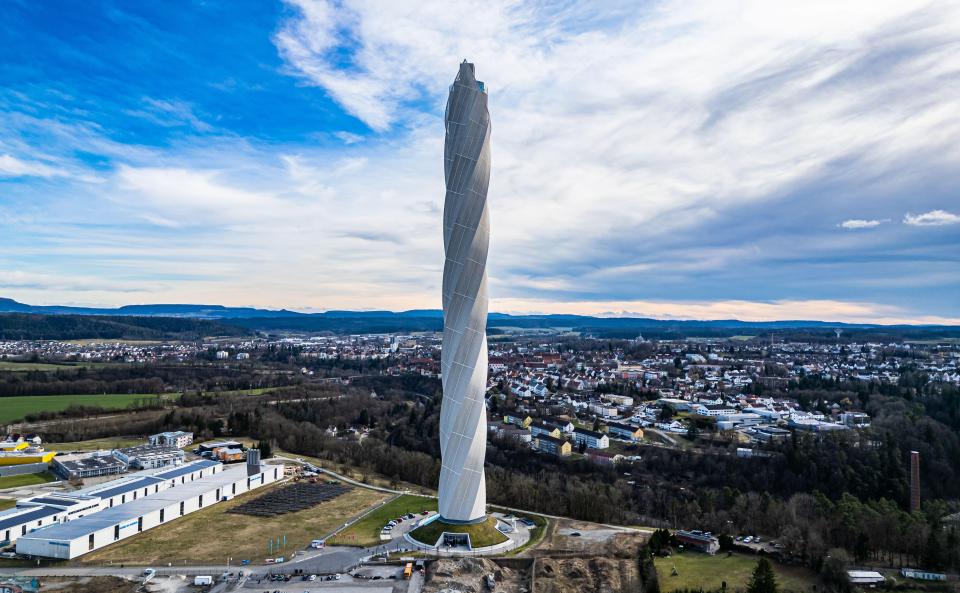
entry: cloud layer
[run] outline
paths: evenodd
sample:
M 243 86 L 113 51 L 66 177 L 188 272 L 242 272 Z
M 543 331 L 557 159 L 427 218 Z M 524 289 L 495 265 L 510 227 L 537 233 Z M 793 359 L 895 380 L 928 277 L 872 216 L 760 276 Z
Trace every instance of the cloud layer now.
M 960 241 L 954 229 L 960 129 L 960 9 L 954 2 L 738 3 L 735 8 L 713 2 L 590 5 L 510 2 L 338 2 L 290 0 L 274 18 L 224 35 L 264 49 L 221 79 L 188 87 L 138 88 L 93 99 L 88 79 L 11 85 L 0 121 L 0 179 L 14 180 L 0 196 L 0 231 L 9 230 L 0 265 L 0 292 L 35 302 L 106 303 L 184 301 L 303 308 L 417 308 L 438 306 L 441 252 L 443 104 L 459 59 L 469 58 L 489 87 L 493 132 L 491 287 L 494 308 L 513 311 L 555 310 L 554 302 L 573 312 L 631 311 L 656 315 L 910 320 L 960 319 Z M 188 64 L 201 43 L 174 46 L 161 30 L 144 25 L 139 37 L 157 42 L 150 61 L 170 60 L 175 46 Z M 43 278 L 69 277 L 77 280 L 41 289 Z M 83 63 L 111 59 L 91 48 Z M 286 115 L 287 127 L 256 122 Z M 4 282 L 30 272 L 31 282 Z

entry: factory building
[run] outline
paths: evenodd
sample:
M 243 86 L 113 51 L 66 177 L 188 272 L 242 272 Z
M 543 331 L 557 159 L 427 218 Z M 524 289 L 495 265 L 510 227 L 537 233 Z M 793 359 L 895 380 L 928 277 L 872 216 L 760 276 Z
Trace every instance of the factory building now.
M 185 455 L 183 450 L 169 446 L 147 444 L 138 446 L 118 449 L 113 450 L 114 456 L 128 464 L 131 468 L 142 469 L 150 469 L 182 465 Z
M 202 460 L 192 463 L 159 471 L 155 470 L 142 472 L 72 492 L 43 495 L 18 501 L 15 508 L 0 512 L 0 544 L 7 545 L 36 530 L 71 521 L 107 509 L 160 492 L 169 488 L 190 483 L 215 474 L 223 466 L 215 461 Z
M 186 484 L 221 471 L 222 467 L 218 462 L 210 460 L 201 460 L 172 468 L 163 468 L 139 472 L 118 479 L 79 490 L 75 493 L 97 496 L 101 499 L 101 510 L 114 507 L 176 486 Z
M 64 479 L 72 480 L 120 474 L 127 471 L 128 465 L 114 456 L 111 451 L 96 451 L 92 452 L 58 456 L 53 458 L 52 468 L 55 474 Z
M 17 539 L 17 554 L 67 559 L 75 558 L 217 503 L 222 500 L 282 479 L 285 468 L 281 465 L 263 465 L 246 464 L 223 469 L 211 475 L 169 488 L 70 522 L 40 529 Z
M 100 498 L 74 493 L 60 493 L 20 500 L 14 508 L 0 512 L 0 545 L 8 545 L 33 530 L 61 522 L 78 518 L 99 511 Z
M 193 443 L 193 433 L 182 431 L 169 431 L 152 435 L 148 437 L 149 444 L 153 445 L 173 447 L 178 448 L 182 448 Z

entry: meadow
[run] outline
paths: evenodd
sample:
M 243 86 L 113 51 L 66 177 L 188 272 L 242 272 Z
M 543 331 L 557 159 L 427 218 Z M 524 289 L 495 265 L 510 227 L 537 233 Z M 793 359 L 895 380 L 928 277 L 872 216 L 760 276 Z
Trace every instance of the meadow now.
M 746 590 L 747 584 L 757 564 L 759 557 L 751 555 L 719 553 L 713 556 L 697 552 L 688 551 L 667 557 L 656 557 L 655 562 L 661 591 L 665 593 L 680 590 L 692 591 L 697 590 L 709 591 L 720 590 L 724 582 L 728 591 Z M 817 589 L 817 579 L 815 574 L 803 567 L 781 565 L 772 560 L 773 567 L 782 592 L 811 592 Z M 677 574 L 672 574 L 675 567 Z
M 13 422 L 21 420 L 28 415 L 46 411 L 51 412 L 58 412 L 75 405 L 97 407 L 112 410 L 125 409 L 142 400 L 156 398 L 157 394 L 90 394 L 86 395 L 57 395 L 0 397 L 0 424 Z

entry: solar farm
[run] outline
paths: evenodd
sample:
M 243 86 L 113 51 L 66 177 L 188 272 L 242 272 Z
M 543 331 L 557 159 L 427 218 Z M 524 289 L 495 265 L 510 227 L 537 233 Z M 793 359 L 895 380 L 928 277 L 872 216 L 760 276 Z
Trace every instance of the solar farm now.
M 250 501 L 232 508 L 227 512 L 232 513 L 263 517 L 272 517 L 307 509 L 324 502 L 332 500 L 350 491 L 352 487 L 337 483 L 320 483 L 299 482 L 267 493 Z

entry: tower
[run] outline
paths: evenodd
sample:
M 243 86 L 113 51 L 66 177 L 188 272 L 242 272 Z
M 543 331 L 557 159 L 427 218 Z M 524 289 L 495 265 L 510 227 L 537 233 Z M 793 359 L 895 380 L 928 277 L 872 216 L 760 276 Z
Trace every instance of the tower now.
M 919 512 L 921 508 L 920 473 L 920 456 L 918 451 L 910 451 L 910 512 Z
M 484 465 L 486 442 L 486 415 L 485 398 L 488 364 L 486 329 L 488 306 L 486 267 L 489 239 L 487 196 L 490 168 L 490 124 L 485 85 L 475 79 L 474 65 L 464 61 L 454 82 L 450 87 L 445 116 L 444 164 L 446 188 L 443 217 L 443 233 L 445 256 L 442 293 L 444 325 L 441 365 L 443 393 L 439 428 L 442 464 L 438 492 L 440 518 L 447 523 L 469 523 L 484 520 L 486 499 Z

